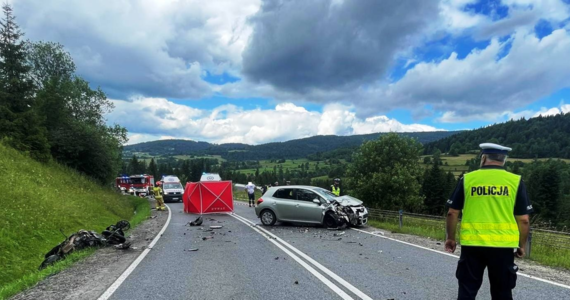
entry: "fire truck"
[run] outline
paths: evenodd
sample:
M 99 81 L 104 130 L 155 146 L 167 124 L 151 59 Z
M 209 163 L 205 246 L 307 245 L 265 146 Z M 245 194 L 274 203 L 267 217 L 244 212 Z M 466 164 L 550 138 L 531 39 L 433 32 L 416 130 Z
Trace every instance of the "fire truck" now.
M 149 195 L 152 188 L 154 184 L 154 178 L 152 175 L 144 174 L 138 175 L 130 175 L 132 176 L 124 175 L 120 176 L 116 178 L 116 182 L 115 184 L 117 188 L 124 192 L 127 192 L 136 196 L 141 195 Z

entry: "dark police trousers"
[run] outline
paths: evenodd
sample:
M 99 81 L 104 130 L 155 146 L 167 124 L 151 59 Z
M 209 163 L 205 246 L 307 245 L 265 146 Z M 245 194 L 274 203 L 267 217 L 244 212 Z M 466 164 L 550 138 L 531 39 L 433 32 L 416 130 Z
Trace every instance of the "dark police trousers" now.
M 458 299 L 475 299 L 478 292 L 482 284 L 485 268 L 488 268 L 488 272 L 491 289 L 491 295 L 493 300 L 512 299 L 512 290 L 516 285 L 518 267 L 514 263 L 514 254 L 512 248 L 497 248 L 469 246 L 462 246 L 461 253 L 456 274 L 459 284 L 459 288 Z

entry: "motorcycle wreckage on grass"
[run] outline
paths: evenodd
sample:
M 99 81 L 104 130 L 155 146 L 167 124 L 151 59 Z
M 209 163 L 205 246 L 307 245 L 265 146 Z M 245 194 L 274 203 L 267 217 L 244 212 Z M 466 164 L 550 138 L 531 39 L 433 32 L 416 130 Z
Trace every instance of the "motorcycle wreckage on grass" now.
M 103 231 L 101 235 L 93 231 L 89 231 L 81 229 L 67 237 L 63 232 L 61 233 L 66 237 L 64 241 L 45 254 L 44 260 L 39 267 L 40 271 L 60 260 L 63 260 L 68 255 L 77 250 L 80 250 L 91 247 L 104 247 L 110 245 L 115 245 L 119 249 L 127 249 L 130 247 L 130 243 L 126 241 L 124 230 L 130 229 L 130 223 L 124 219 L 114 224 L 109 226 Z

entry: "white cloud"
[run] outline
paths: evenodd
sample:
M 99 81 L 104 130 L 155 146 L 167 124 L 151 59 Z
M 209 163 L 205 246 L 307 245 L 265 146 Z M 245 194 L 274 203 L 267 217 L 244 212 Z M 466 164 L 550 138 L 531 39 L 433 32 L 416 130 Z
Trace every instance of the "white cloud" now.
M 490 123 L 501 122 L 511 120 L 518 120 L 522 118 L 528 119 L 540 116 L 546 117 L 547 116 L 554 116 L 554 115 L 570 113 L 570 104 L 566 104 L 562 101 L 559 107 L 555 107 L 549 108 L 543 107 L 539 110 L 532 110 L 528 109 L 517 112 L 510 111 L 496 112 L 492 112 L 478 115 L 460 116 L 457 115 L 453 112 L 444 112 L 441 117 L 437 119 L 438 122 L 445 123 L 459 123 L 480 120 L 486 120 Z
M 502 43 L 494 39 L 489 46 L 482 50 L 475 50 L 463 59 L 459 59 L 456 53 L 439 62 L 424 62 L 416 64 L 401 80 L 389 86 L 384 93 L 385 97 L 394 106 L 409 106 L 427 104 L 431 105 L 437 110 L 448 111 L 447 118 L 449 122 L 452 116 L 483 116 L 487 114 L 513 110 L 523 107 L 560 89 L 570 86 L 570 61 L 568 54 L 570 50 L 570 35 L 562 28 L 539 40 L 534 34 L 519 32 L 508 41 Z M 510 42 L 511 48 L 507 55 L 499 59 L 500 55 Z
M 60 42 L 70 51 L 78 67 L 78 72 L 89 81 L 102 86 L 105 91 L 115 96 L 138 94 L 167 97 L 196 98 L 211 94 L 212 87 L 201 79 L 202 71 L 238 73 L 241 68 L 241 54 L 252 31 L 246 20 L 259 9 L 260 0 L 231 0 L 211 1 L 189 0 L 185 1 L 165 0 L 80 1 L 70 0 L 50 1 L 48 5 L 45 0 L 19 0 L 14 2 L 14 9 L 18 22 L 30 40 L 43 40 Z
M 114 111 L 107 115 L 109 123 L 119 122 L 129 130 L 130 144 L 152 140 L 171 138 L 179 138 L 208 141 L 218 143 L 240 143 L 257 144 L 276 141 L 281 141 L 318 135 L 325 135 L 334 134 L 338 135 L 361 134 L 381 132 L 437 131 L 435 127 L 419 124 L 403 124 L 394 119 L 383 116 L 377 116 L 365 119 L 358 118 L 352 107 L 336 104 L 331 104 L 324 107 L 323 112 L 311 111 L 291 103 L 280 103 L 273 109 L 256 109 L 248 110 L 232 105 L 224 105 L 209 111 L 197 109 L 174 103 L 165 99 L 137 97 L 130 101 L 112 100 L 116 106 Z

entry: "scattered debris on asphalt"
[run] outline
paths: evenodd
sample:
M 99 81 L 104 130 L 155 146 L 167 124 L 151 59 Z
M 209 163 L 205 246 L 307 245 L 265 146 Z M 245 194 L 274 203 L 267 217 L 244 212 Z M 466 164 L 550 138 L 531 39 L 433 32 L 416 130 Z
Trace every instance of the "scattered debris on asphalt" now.
M 300 283 L 296 280 L 294 283 L 298 285 Z
M 381 250 L 379 250 L 378 253 L 383 253 L 383 251 Z
M 280 257 L 275 257 L 275 260 L 278 260 L 279 258 Z
M 198 251 L 198 248 L 192 248 L 190 249 L 184 251 Z
M 216 226 L 210 226 L 210 229 L 220 229 L 224 226 L 218 225 L 214 225 Z
M 153 215 L 155 216 L 150 216 L 149 219 L 153 219 L 157 217 L 157 215 Z
M 361 243 L 357 243 L 360 245 L 358 246 L 363 246 L 363 244 Z
M 437 245 L 441 245 L 441 243 L 439 242 L 436 243 Z
M 198 226 L 202 225 L 203 221 L 202 216 L 199 216 L 197 219 L 191 222 L 189 222 L 189 225 L 192 226 Z
M 339 241 L 343 239 L 341 238 L 336 239 Z
M 345 234 L 344 230 L 343 232 L 333 234 L 335 235 L 333 236 L 341 236 Z
M 204 241 L 209 239 L 213 239 L 215 237 L 211 236 L 207 236 L 209 237 L 202 237 L 202 241 L 203 239 Z

